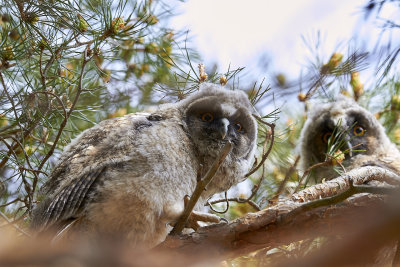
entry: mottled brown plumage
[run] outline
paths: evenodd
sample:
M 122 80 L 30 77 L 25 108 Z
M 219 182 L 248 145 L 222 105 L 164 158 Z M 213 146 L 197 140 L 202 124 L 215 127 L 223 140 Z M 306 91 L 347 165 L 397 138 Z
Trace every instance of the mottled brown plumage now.
M 314 103 L 313 107 L 308 113 L 308 117 L 302 130 L 300 140 L 300 152 L 303 170 L 304 170 L 316 163 L 325 161 L 327 153 L 329 139 L 332 137 L 335 130 L 342 134 L 334 141 L 344 140 L 343 146 L 339 148 L 343 153 L 347 150 L 353 151 L 350 153 L 345 153 L 345 158 L 342 164 L 347 170 L 362 166 L 373 165 L 384 167 L 400 173 L 400 154 L 398 149 L 388 138 L 383 127 L 371 113 L 360 106 L 350 98 L 341 96 L 336 101 L 327 103 Z M 314 178 L 319 182 L 324 178 L 330 179 L 339 175 L 334 169 L 333 166 L 326 166 L 313 169 Z M 337 168 L 341 169 L 338 165 Z
M 233 149 L 221 166 L 213 180 L 207 188 L 197 206 L 202 206 L 207 198 L 218 192 L 223 192 L 244 179 L 244 175 L 250 167 L 256 145 L 257 125 L 251 114 L 252 110 L 251 104 L 243 92 L 228 90 L 209 84 L 204 84 L 200 91 L 177 103 L 162 106 L 152 114 L 141 113 L 129 114 L 123 117 L 103 121 L 79 135 L 65 150 L 47 182 L 40 191 L 46 196 L 34 211 L 32 222 L 32 228 L 40 232 L 53 230 L 59 232 L 69 226 L 68 231 L 90 239 L 100 236 L 126 239 L 134 245 L 150 247 L 162 242 L 170 230 L 170 226 L 178 219 L 184 208 L 184 196 L 191 194 L 195 186 L 199 170 L 205 173 L 214 161 L 220 150 L 229 139 L 233 144 Z

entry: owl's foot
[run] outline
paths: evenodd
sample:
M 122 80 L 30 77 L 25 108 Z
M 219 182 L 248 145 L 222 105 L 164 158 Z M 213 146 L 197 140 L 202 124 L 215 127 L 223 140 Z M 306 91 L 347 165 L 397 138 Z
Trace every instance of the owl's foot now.
M 189 227 L 195 230 L 196 231 L 200 226 L 199 222 L 219 223 L 219 222 L 223 221 L 227 222 L 227 220 L 216 215 L 207 213 L 201 212 L 192 211 L 191 215 L 189 217 L 187 227 Z
M 192 211 L 188 219 L 188 221 L 186 225 L 187 228 L 191 228 L 195 230 L 196 231 L 200 226 L 199 222 L 219 223 L 220 221 L 228 222 L 226 219 L 213 214 L 203 212 L 193 211 Z M 189 200 L 189 196 L 185 196 L 184 198 L 184 202 L 185 208 Z

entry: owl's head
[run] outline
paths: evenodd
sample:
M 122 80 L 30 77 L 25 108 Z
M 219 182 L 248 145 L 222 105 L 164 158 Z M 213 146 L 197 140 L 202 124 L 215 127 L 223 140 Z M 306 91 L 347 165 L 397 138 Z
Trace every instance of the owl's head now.
M 314 104 L 314 107 L 309 111 L 307 120 L 301 132 L 300 141 L 300 154 L 302 162 L 302 167 L 304 170 L 316 163 L 325 161 L 328 155 L 333 153 L 332 149 L 344 152 L 345 158 L 342 166 L 350 168 L 355 167 L 354 162 L 362 156 L 369 155 L 378 155 L 384 153 L 386 149 L 390 147 L 391 143 L 385 133 L 385 130 L 372 114 L 360 106 L 354 101 L 348 97 L 340 96 L 336 101 L 323 104 Z M 319 180 L 323 178 L 332 178 L 338 175 L 330 165 L 329 167 L 318 168 L 314 170 L 315 178 Z
M 228 90 L 216 85 L 208 84 L 203 84 L 198 92 L 183 100 L 182 105 L 182 110 L 188 133 L 195 145 L 201 156 L 215 158 L 218 154 L 221 148 L 228 140 L 234 145 L 231 153 L 235 159 L 253 160 L 252 159 L 256 145 L 257 129 L 257 124 L 252 115 L 253 108 L 244 92 L 237 90 Z

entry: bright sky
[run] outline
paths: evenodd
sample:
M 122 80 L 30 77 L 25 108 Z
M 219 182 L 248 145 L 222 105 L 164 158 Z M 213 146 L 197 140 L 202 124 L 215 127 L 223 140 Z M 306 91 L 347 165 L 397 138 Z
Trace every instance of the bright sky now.
M 301 70 L 306 64 L 308 59 L 315 58 L 303 43 L 302 36 L 313 44 L 316 40 L 317 31 L 321 32 L 322 40 L 321 49 L 324 62 L 328 61 L 333 52 L 340 52 L 346 54 L 349 43 L 352 38 L 357 46 L 371 50 L 379 37 L 380 29 L 373 23 L 365 23 L 363 7 L 367 4 L 369 0 L 249 0 L 245 1 L 235 0 L 187 0 L 174 11 L 180 15 L 172 17 L 171 24 L 174 28 L 190 30 L 189 34 L 192 38 L 192 43 L 200 53 L 206 65 L 210 66 L 214 63 L 218 64 L 220 73 L 226 71 L 230 63 L 233 68 L 240 67 L 246 67 L 247 71 L 253 73 L 252 77 L 259 81 L 264 77 L 268 80 L 270 74 L 282 72 L 293 79 L 298 78 Z M 373 71 L 361 72 L 361 78 L 365 84 L 373 78 Z M 269 69 L 264 68 L 258 63 L 266 55 L 268 59 Z M 394 10 L 382 10 L 381 14 L 391 16 Z M 375 14 L 371 14 L 371 21 L 373 21 Z M 242 191 L 247 186 L 241 186 Z
M 221 72 L 225 71 L 230 63 L 234 67 L 245 67 L 255 73 L 255 77 L 268 76 L 264 68 L 260 68 L 259 61 L 263 55 L 267 55 L 271 69 L 277 72 L 281 71 L 293 78 L 298 77 L 301 68 L 305 63 L 309 53 L 301 37 L 302 36 L 309 40 L 315 40 L 316 32 L 320 31 L 323 37 L 323 51 L 327 52 L 324 56 L 328 59 L 335 50 L 345 49 L 349 39 L 357 33 L 363 33 L 362 39 L 378 36 L 378 29 L 373 31 L 365 26 L 362 8 L 367 4 L 367 0 L 345 0 L 339 1 L 303 0 L 250 0 L 246 1 L 234 0 L 189 0 L 180 5 L 176 11 L 179 15 L 171 19 L 172 26 L 178 29 L 189 29 L 194 44 L 207 64 L 218 63 Z M 364 29 L 359 29 L 362 24 Z

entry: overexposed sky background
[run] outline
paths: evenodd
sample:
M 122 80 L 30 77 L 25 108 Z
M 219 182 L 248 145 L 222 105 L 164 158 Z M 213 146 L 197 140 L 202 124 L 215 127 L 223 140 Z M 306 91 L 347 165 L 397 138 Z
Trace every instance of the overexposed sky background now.
M 390 37 L 393 43 L 397 46 L 400 41 L 399 29 L 382 35 L 382 30 L 379 26 L 384 21 L 377 19 L 376 9 L 366 18 L 365 8 L 370 0 L 249 0 L 245 1 L 235 0 L 188 0 L 177 5 L 174 11 L 177 15 L 171 18 L 170 26 L 178 30 L 189 30 L 190 43 L 188 47 L 194 47 L 200 54 L 207 68 L 216 63 L 220 73 L 225 72 L 231 63 L 231 70 L 240 67 L 245 67 L 245 78 L 241 78 L 241 84 L 259 82 L 265 77 L 264 85 L 270 84 L 274 90 L 273 79 L 276 74 L 283 73 L 290 81 L 297 81 L 311 60 L 315 60 L 316 55 L 315 51 L 310 51 L 303 39 L 312 46 L 317 42 L 317 32 L 321 37 L 321 44 L 317 54 L 321 57 L 322 63 L 327 63 L 333 52 L 343 53 L 345 58 L 348 53 L 361 52 L 373 52 L 378 41 L 385 45 Z M 278 107 L 283 112 L 279 114 L 281 121 L 285 122 L 289 118 L 296 118 L 296 114 L 303 114 L 304 106 L 299 104 L 295 94 L 290 97 L 285 97 L 261 107 L 260 113 L 267 114 Z M 376 80 L 376 70 L 377 62 L 373 62 L 374 57 L 369 58 L 370 67 L 360 73 L 360 79 L 366 88 L 374 88 Z M 397 17 L 399 9 L 386 4 L 379 14 L 380 17 L 393 19 Z M 247 180 L 238 186 L 240 192 L 250 194 L 251 183 Z
M 268 77 L 266 66 L 260 66 L 260 60 L 266 57 L 269 66 L 268 70 L 284 73 L 291 78 L 295 79 L 312 55 L 305 45 L 302 36 L 313 43 L 316 39 L 317 32 L 321 32 L 323 56 L 327 61 L 333 52 L 341 52 L 345 54 L 348 46 L 351 42 L 359 47 L 371 49 L 379 37 L 380 29 L 372 22 L 366 23 L 363 8 L 368 4 L 368 0 L 343 0 L 339 1 L 303 0 L 250 0 L 246 1 L 234 0 L 189 0 L 178 5 L 174 11 L 177 15 L 171 19 L 171 26 L 177 29 L 188 29 L 193 44 L 203 58 L 205 64 L 218 63 L 220 73 L 224 72 L 230 63 L 233 68 L 244 67 L 256 78 Z M 383 10 L 381 15 L 390 15 L 394 10 Z M 361 73 L 362 78 L 366 75 Z
M 311 44 L 315 44 L 318 31 L 322 34 L 322 41 L 321 48 L 323 57 L 327 62 L 333 52 L 340 52 L 346 54 L 349 43 L 353 42 L 357 47 L 372 48 L 381 31 L 371 23 L 365 23 L 363 8 L 368 0 L 249 0 L 245 1 L 233 0 L 188 0 L 178 6 L 175 12 L 179 14 L 171 19 L 171 26 L 177 29 L 187 29 L 193 45 L 199 52 L 207 67 L 217 63 L 220 72 L 226 71 L 230 63 L 232 68 L 245 67 L 246 72 L 251 74 L 249 78 L 260 81 L 266 76 L 266 85 L 271 82 L 272 75 L 282 72 L 292 80 L 299 78 L 300 72 L 307 64 L 307 59 L 314 59 L 315 55 L 305 45 L 302 36 Z M 299 105 L 297 99 L 293 98 L 283 105 L 284 111 L 291 107 L 291 112 L 297 112 L 293 109 L 300 109 L 303 113 L 303 106 Z M 250 194 L 251 183 L 247 180 L 238 187 L 240 191 Z M 264 107 L 263 114 L 267 114 L 276 107 Z M 259 63 L 264 60 L 268 63 L 268 68 Z M 361 73 L 361 79 L 367 79 L 365 74 Z M 282 113 L 280 119 L 286 120 Z

